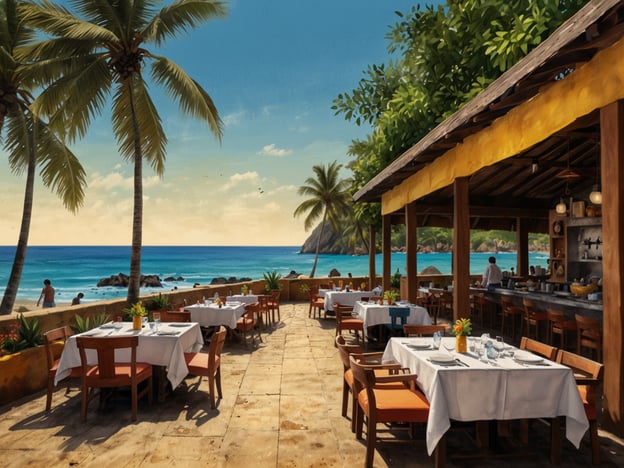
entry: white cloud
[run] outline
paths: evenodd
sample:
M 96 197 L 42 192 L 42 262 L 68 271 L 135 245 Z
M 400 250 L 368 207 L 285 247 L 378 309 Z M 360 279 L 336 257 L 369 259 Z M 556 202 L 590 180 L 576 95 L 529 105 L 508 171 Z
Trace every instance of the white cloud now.
M 241 112 L 236 112 L 225 115 L 222 119 L 225 126 L 228 127 L 239 125 L 240 123 L 243 119 L 245 115 L 245 111 L 239 111 Z
M 259 180 L 259 176 L 257 172 L 253 171 L 249 171 L 244 173 L 236 173 L 229 177 L 228 182 L 223 185 L 221 189 L 223 192 L 230 189 L 241 183 L 248 182 L 256 182 Z
M 108 191 L 115 188 L 120 188 L 132 190 L 134 185 L 133 177 L 125 177 L 121 174 L 117 172 L 113 172 L 105 175 L 102 175 L 96 172 L 93 175 L 92 179 L 87 186 L 91 189 L 104 189 Z M 154 187 L 160 184 L 161 180 L 159 176 L 152 176 L 144 179 L 143 184 L 144 188 L 149 188 Z
M 294 152 L 288 149 L 283 149 L 277 148 L 275 144 L 270 144 L 263 147 L 261 151 L 256 154 L 260 155 L 271 156 L 282 157 L 290 155 Z

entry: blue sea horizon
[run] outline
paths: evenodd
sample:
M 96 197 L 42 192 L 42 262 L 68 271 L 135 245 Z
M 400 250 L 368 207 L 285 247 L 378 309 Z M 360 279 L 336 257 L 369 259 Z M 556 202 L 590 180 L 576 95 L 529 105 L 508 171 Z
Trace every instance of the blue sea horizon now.
M 142 274 L 156 274 L 162 279 L 169 277 L 183 277 L 185 281 L 163 282 L 163 288 L 142 288 L 140 294 L 177 289 L 192 288 L 194 283 L 209 284 L 213 278 L 226 277 L 261 279 L 266 271 L 276 271 L 285 277 L 292 271 L 309 276 L 314 260 L 314 254 L 299 254 L 301 246 L 144 246 L 142 252 Z M 96 287 L 99 280 L 121 273 L 128 274 L 131 250 L 129 246 L 29 246 L 17 298 L 23 300 L 37 300 L 45 278 L 50 279 L 57 292 L 57 303 L 69 302 L 79 291 L 85 294 L 84 302 L 126 297 L 126 288 Z M 315 277 L 326 277 L 334 267 L 343 275 L 368 276 L 368 256 L 320 254 Z M 485 269 L 489 256 L 494 255 L 501 269 L 508 270 L 516 265 L 516 252 L 504 253 L 471 253 L 470 258 L 470 274 L 480 274 Z M 442 274 L 451 274 L 452 264 L 452 253 L 435 253 L 417 254 L 417 271 L 430 266 L 436 267 Z M 4 293 L 14 258 L 15 246 L 0 246 L 0 293 Z M 405 273 L 405 253 L 392 253 L 391 258 L 391 271 Z M 547 267 L 548 253 L 530 253 L 529 265 Z M 376 274 L 381 274 L 382 258 L 380 253 L 376 257 Z

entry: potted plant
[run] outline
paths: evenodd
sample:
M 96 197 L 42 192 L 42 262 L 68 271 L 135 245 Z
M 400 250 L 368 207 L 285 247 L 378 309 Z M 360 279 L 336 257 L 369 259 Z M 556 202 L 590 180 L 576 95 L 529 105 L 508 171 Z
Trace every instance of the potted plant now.
M 36 347 L 42 344 L 43 338 L 38 320 L 34 318 L 31 321 L 26 319 L 23 314 L 20 314 L 18 320 L 17 335 L 7 337 L 3 341 L 3 349 L 4 353 L 9 354 L 15 353 L 28 348 Z
M 383 296 L 385 301 L 387 301 L 388 305 L 390 305 L 394 304 L 399 296 L 399 295 L 396 291 L 392 290 L 389 290 L 385 291 Z
M 161 293 L 157 294 L 159 295 L 152 297 L 148 307 L 150 311 L 156 311 L 169 310 L 170 304 L 168 296 Z
M 282 290 L 279 281 L 283 276 L 275 271 L 271 271 L 269 272 L 265 272 L 263 275 L 265 282 L 264 288 L 266 292 Z
M 71 330 L 76 334 L 85 332 L 100 326 L 104 324 L 110 320 L 110 316 L 104 313 L 96 316 L 91 317 L 87 316 L 84 318 L 79 315 L 75 315 L 74 319 L 75 323 L 70 325 Z
M 132 328 L 136 330 L 140 330 L 142 326 L 142 318 L 147 315 L 147 310 L 140 300 L 138 303 L 132 304 L 130 308 L 124 309 L 124 312 L 132 318 L 133 327 Z

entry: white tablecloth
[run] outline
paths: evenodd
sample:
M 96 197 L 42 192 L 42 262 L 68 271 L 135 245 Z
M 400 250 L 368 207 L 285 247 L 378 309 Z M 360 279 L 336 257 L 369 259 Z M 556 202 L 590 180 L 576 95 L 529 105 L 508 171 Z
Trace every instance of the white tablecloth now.
M 324 307 L 325 311 L 333 311 L 333 303 L 337 303 L 348 306 L 352 306 L 363 297 L 369 297 L 373 294 L 368 291 L 352 291 L 348 292 L 344 291 L 327 291 L 325 294 L 325 302 Z
M 524 367 L 508 357 L 495 360 L 495 365 L 482 362 L 468 354 L 451 353 L 470 366 L 457 366 L 447 367 L 436 365 L 427 360 L 433 351 L 411 349 L 407 344 L 424 338 L 391 338 L 386 347 L 383 360 L 395 360 L 418 375 L 417 383 L 430 402 L 430 411 L 427 426 L 427 448 L 430 456 L 440 439 L 449 428 L 451 419 L 462 421 L 527 419 L 566 416 L 566 437 L 578 448 L 581 440 L 589 425 L 571 368 L 548 361 L 548 366 L 529 365 Z M 445 337 L 442 341 L 454 343 L 455 337 Z
M 191 313 L 191 322 L 197 322 L 204 327 L 209 327 L 222 325 L 232 329 L 236 328 L 236 321 L 245 313 L 245 303 L 234 302 L 224 305 L 220 308 L 215 304 L 211 303 L 206 305 L 196 304 L 184 308 Z
M 177 333 L 173 335 L 155 335 L 148 327 L 139 331 L 132 330 L 132 322 L 122 322 L 122 328 L 118 330 L 107 328 L 98 328 L 82 334 L 94 336 L 139 335 L 139 341 L 137 349 L 137 361 L 166 367 L 167 378 L 175 389 L 188 373 L 183 352 L 198 352 L 203 346 L 204 342 L 200 328 L 197 323 L 161 323 L 160 332 L 166 332 Z M 80 357 L 75 338 L 81 335 L 73 335 L 66 342 L 60 358 L 59 365 L 55 379 L 55 384 L 69 375 L 72 367 L 81 367 Z M 125 362 L 130 360 L 130 349 L 116 351 L 116 361 Z M 90 364 L 95 364 L 97 360 L 97 352 L 88 350 L 87 357 Z
M 381 305 L 358 301 L 354 304 L 354 314 L 364 321 L 364 332 L 365 336 L 368 327 L 387 323 L 391 323 L 388 305 Z M 407 324 L 422 325 L 431 325 L 432 321 L 427 311 L 424 307 L 414 305 L 410 305 L 410 314 L 407 320 Z
M 258 295 L 252 294 L 245 295 L 239 294 L 235 294 L 237 295 L 227 296 L 227 299 L 226 297 L 227 302 L 240 302 L 246 304 L 251 304 L 257 302 L 258 302 Z

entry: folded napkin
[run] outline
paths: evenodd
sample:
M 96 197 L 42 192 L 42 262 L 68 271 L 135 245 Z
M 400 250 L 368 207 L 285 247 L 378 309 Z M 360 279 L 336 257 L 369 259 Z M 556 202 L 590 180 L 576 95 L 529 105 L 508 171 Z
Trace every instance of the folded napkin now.
M 112 329 L 114 328 L 114 324 L 112 323 L 108 323 L 100 326 L 99 328 L 104 329 Z
M 156 334 L 159 335 L 176 335 L 180 333 L 179 331 L 160 331 Z

